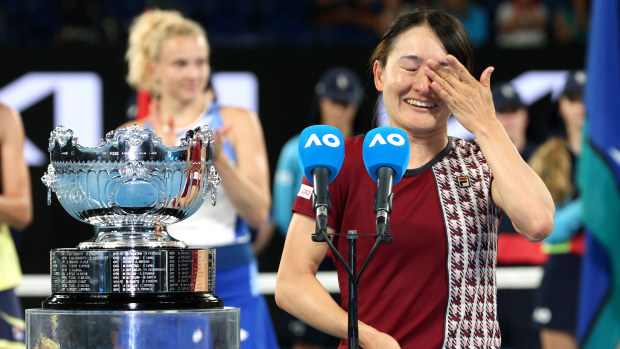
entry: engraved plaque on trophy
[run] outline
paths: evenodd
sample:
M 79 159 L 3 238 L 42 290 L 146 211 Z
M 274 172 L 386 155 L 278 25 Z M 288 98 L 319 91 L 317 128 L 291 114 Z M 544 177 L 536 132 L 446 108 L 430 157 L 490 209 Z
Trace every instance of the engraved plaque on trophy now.
M 188 249 L 186 244 L 167 235 L 166 226 L 186 218 L 195 212 L 209 195 L 214 205 L 219 177 L 212 164 L 213 134 L 207 125 L 188 131 L 180 146 L 174 147 L 165 146 L 153 131 L 135 125 L 107 133 L 99 147 L 90 148 L 79 145 L 71 130 L 60 126 L 52 131 L 49 142 L 50 164 L 42 180 L 48 188 L 48 205 L 53 191 L 64 209 L 74 218 L 97 227 L 97 231 L 92 239 L 82 242 L 75 248 L 52 249 L 50 256 L 52 295 L 43 302 L 44 309 L 98 310 L 106 309 L 119 310 L 195 309 L 222 308 L 224 303 L 214 294 L 215 272 L 215 249 Z

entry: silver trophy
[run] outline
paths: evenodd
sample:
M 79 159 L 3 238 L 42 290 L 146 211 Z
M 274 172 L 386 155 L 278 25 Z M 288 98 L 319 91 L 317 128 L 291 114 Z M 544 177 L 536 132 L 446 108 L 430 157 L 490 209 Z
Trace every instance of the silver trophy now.
M 96 226 L 97 233 L 92 239 L 80 243 L 76 248 L 56 249 L 51 251 L 52 295 L 42 304 L 45 309 L 108 309 L 131 310 L 200 308 L 221 308 L 224 304 L 214 293 L 215 271 L 215 249 L 188 249 L 186 244 L 167 235 L 166 226 L 184 219 L 193 214 L 210 195 L 211 202 L 215 205 L 216 191 L 220 179 L 212 164 L 213 145 L 214 141 L 211 128 L 204 126 L 188 131 L 180 146 L 172 147 L 165 146 L 153 131 L 136 125 L 107 133 L 99 147 L 82 147 L 71 130 L 60 125 L 50 133 L 49 148 L 51 162 L 42 180 L 48 188 L 48 204 L 51 204 L 51 192 L 55 193 L 58 200 L 69 214 L 80 221 Z

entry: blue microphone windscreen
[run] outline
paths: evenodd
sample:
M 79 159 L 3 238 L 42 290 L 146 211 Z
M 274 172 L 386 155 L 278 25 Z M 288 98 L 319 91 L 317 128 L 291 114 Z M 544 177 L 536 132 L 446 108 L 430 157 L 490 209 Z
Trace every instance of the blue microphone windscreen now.
M 313 184 L 312 170 L 318 167 L 326 167 L 330 172 L 330 177 L 329 182 L 333 181 L 340 170 L 343 162 L 345 153 L 344 140 L 340 130 L 332 126 L 324 125 L 316 125 L 305 128 L 302 132 L 299 139 L 298 148 L 298 156 L 300 164 L 306 178 Z
M 375 182 L 377 181 L 377 169 L 381 167 L 387 166 L 393 169 L 396 174 L 392 184 L 396 184 L 403 176 L 408 164 L 410 152 L 409 140 L 406 134 L 402 129 L 387 126 L 376 128 L 367 133 L 364 139 L 363 150 L 363 158 L 367 171 Z

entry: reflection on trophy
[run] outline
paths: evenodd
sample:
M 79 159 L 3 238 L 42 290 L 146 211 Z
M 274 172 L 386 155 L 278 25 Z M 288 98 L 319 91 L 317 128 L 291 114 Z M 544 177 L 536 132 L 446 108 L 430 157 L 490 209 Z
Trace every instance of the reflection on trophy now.
M 27 323 L 38 329 L 28 335 L 41 334 L 48 325 L 65 318 L 65 327 L 71 326 L 97 318 L 95 327 L 103 328 L 113 323 L 128 323 L 121 320 L 131 313 L 132 325 L 114 330 L 121 337 L 124 332 L 133 333 L 147 323 L 166 323 L 165 318 L 180 326 L 184 323 L 222 322 L 224 328 L 214 329 L 212 325 L 200 330 L 200 339 L 206 333 L 234 333 L 222 343 L 234 343 L 236 330 L 238 336 L 239 309 L 228 309 L 215 294 L 215 249 L 188 249 L 185 243 L 168 236 L 166 226 L 186 218 L 195 212 L 210 194 L 211 203 L 215 205 L 216 191 L 220 178 L 212 165 L 213 141 L 211 128 L 204 126 L 188 131 L 180 146 L 174 147 L 165 146 L 152 130 L 145 130 L 136 125 L 107 133 L 99 147 L 90 148 L 79 145 L 71 130 L 59 125 L 51 134 L 49 144 L 51 162 L 42 180 L 48 188 L 48 205 L 53 191 L 64 209 L 76 219 L 97 226 L 97 233 L 92 239 L 82 242 L 75 248 L 52 249 L 50 257 L 52 295 L 43 302 L 43 309 L 27 311 Z M 69 345 L 80 343 L 72 340 Z

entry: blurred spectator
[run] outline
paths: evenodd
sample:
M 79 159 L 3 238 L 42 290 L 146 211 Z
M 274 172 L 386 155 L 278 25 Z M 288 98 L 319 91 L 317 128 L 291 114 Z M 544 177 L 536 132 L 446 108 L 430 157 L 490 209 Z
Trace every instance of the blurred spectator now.
M 525 161 L 537 146 L 527 139 L 527 127 L 529 123 L 529 115 L 528 110 L 515 88 L 509 82 L 498 82 L 493 85 L 492 91 L 494 104 L 496 111 L 496 117 L 501 123 L 509 137 Z
M 389 24 L 402 14 L 411 11 L 417 7 L 424 7 L 429 8 L 434 7 L 431 1 L 427 0 L 380 0 L 380 8 L 379 12 L 373 21 L 373 28 L 379 37 L 388 29 Z
M 59 4 L 60 10 L 60 23 L 55 33 L 54 42 L 55 46 L 67 46 L 88 47 L 105 46 L 115 44 L 120 41 L 120 29 L 115 18 L 107 11 L 107 7 L 104 1 L 100 0 L 60 0 Z
M 553 36 L 556 43 L 561 44 L 585 44 L 587 38 L 589 15 L 589 0 L 565 0 L 554 9 L 553 18 Z
M 53 40 L 53 36 L 59 24 L 58 7 L 57 1 L 41 0 L 30 0 L 19 2 L 20 8 L 19 9 L 21 20 L 18 24 L 19 37 L 17 41 L 17 45 L 33 47 L 41 46 L 45 47 L 50 45 Z
M 582 129 L 586 115 L 583 99 L 583 89 L 586 79 L 584 71 L 569 72 L 564 89 L 558 103 L 558 111 L 565 127 L 566 141 L 552 137 L 533 154 L 530 164 L 543 180 L 551 193 L 556 205 L 553 233 L 544 241 L 543 250 L 550 256 L 544 267 L 544 276 L 537 294 L 536 307 L 532 315 L 533 322 L 539 327 L 541 341 L 543 349 L 578 349 L 575 337 L 581 257 L 584 247 L 581 218 L 581 201 L 574 185 L 574 175 L 576 159 L 581 154 Z
M 168 7 L 155 1 L 137 1 L 115 0 L 104 0 L 107 8 L 110 12 L 117 22 L 121 31 L 121 35 L 124 43 L 129 34 L 129 28 L 132 22 L 133 18 L 149 8 L 154 8 L 167 9 Z
M 259 42 L 256 16 L 260 13 L 257 7 L 260 2 L 252 0 L 227 0 L 225 1 L 195 1 L 192 16 L 198 21 L 204 25 L 208 34 L 209 40 L 214 46 L 227 47 L 249 47 L 256 46 Z
M 22 277 L 18 256 L 13 241 L 10 228 L 22 230 L 28 226 L 32 219 L 32 201 L 30 175 L 23 154 L 25 134 L 20 115 L 15 111 L 0 103 L 0 348 L 25 348 L 25 324 L 23 318 L 23 310 L 14 289 L 21 283 Z
M 582 140 L 581 138 L 583 125 L 586 115 L 585 106 L 583 99 L 583 89 L 587 78 L 584 71 L 573 71 L 569 73 L 563 92 L 558 101 L 558 112 L 564 124 L 564 128 L 568 142 L 569 148 L 574 155 L 580 155 Z
M 356 134 L 353 128 L 354 122 L 363 94 L 363 89 L 359 77 L 349 69 L 341 67 L 334 67 L 323 73 L 315 88 L 316 95 L 311 108 L 309 125 L 322 124 L 336 127 L 341 131 L 345 139 Z M 281 151 L 275 174 L 274 185 L 274 221 L 282 233 L 286 234 L 292 215 L 291 207 L 294 202 L 302 182 L 303 174 L 298 161 L 297 144 L 300 136 L 298 134 L 285 143 Z
M 14 44 L 19 37 L 18 28 L 18 24 L 20 20 L 19 15 L 19 5 L 16 1 L 6 0 L 0 0 L 0 44 L 4 45 L 9 44 Z
M 497 297 L 498 301 L 498 319 L 502 335 L 502 345 L 514 349 L 532 349 L 541 348 L 538 333 L 531 323 L 530 319 L 534 306 L 535 290 L 529 289 L 498 289 Z M 529 122 L 529 112 L 515 88 L 509 82 L 499 82 L 492 85 L 493 99 L 497 117 L 511 140 L 522 157 L 526 162 L 537 145 L 527 138 L 527 130 Z M 502 215 L 498 232 L 497 266 L 510 267 L 542 265 L 548 257 L 540 251 L 540 243 L 534 244 L 529 242 L 517 233 L 508 215 Z
M 312 7 L 311 14 L 314 27 L 317 31 L 317 36 L 319 43 L 327 46 L 342 45 L 373 45 L 378 42 L 380 36 L 375 30 L 376 21 L 381 9 L 381 4 L 379 1 L 357 0 L 314 0 Z
M 543 1 L 539 0 L 505 0 L 499 3 L 495 13 L 496 39 L 497 46 L 504 48 L 539 48 L 545 46 L 547 42 L 547 25 L 549 21 L 549 15 L 547 7 Z
M 314 39 L 309 16 L 310 0 L 299 1 L 281 0 L 262 0 L 258 2 L 261 17 L 260 32 L 262 45 L 278 46 L 308 46 L 312 44 Z
M 489 26 L 489 14 L 487 9 L 481 5 L 476 3 L 472 0 L 442 0 L 441 6 L 455 16 L 462 22 L 466 29 L 474 48 L 479 48 L 485 46 L 488 40 L 490 27 Z

